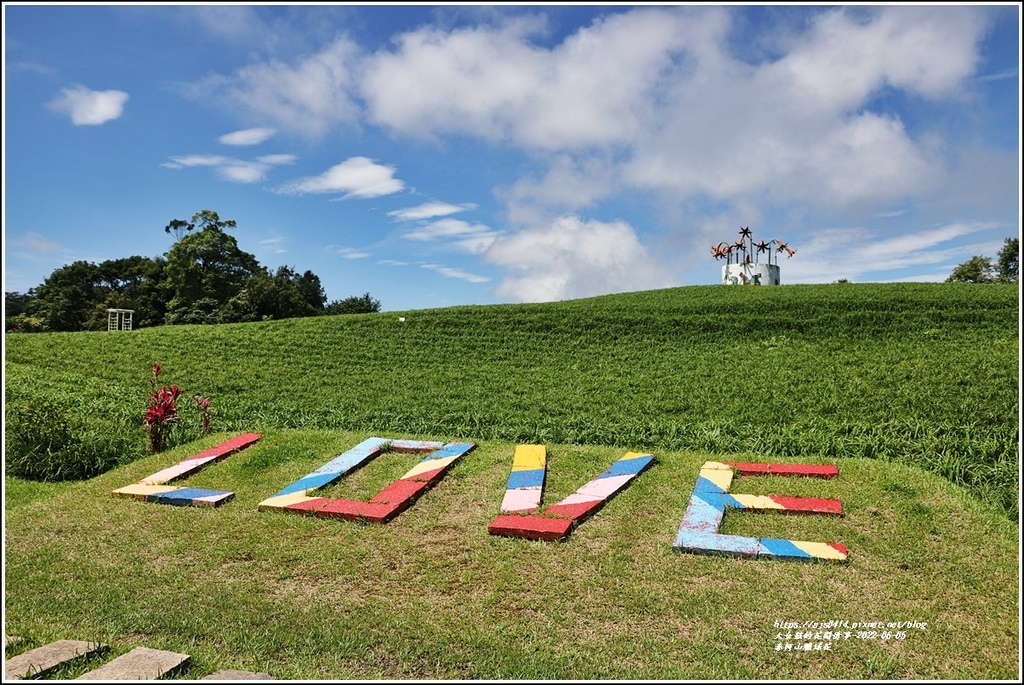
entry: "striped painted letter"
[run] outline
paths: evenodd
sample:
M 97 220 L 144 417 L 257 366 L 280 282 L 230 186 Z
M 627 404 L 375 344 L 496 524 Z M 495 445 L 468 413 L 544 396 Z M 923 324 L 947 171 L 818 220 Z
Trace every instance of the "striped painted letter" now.
M 747 475 L 790 475 L 832 478 L 838 474 L 838 469 L 832 465 L 744 463 L 708 461 L 703 464 L 688 507 L 674 543 L 676 549 L 696 553 L 721 553 L 739 556 L 805 560 L 847 561 L 848 555 L 847 548 L 839 543 L 812 542 L 767 538 L 752 538 L 718 533 L 726 508 L 754 511 L 772 510 L 787 513 L 811 513 L 842 516 L 842 506 L 839 500 L 827 499 L 735 494 L 729 492 L 734 474 Z
M 259 440 L 263 436 L 253 433 L 246 433 L 186 459 L 173 466 L 144 478 L 138 483 L 112 491 L 113 497 L 125 497 L 166 504 L 182 506 L 217 506 L 226 502 L 234 497 L 234 492 L 182 487 L 167 485 L 171 481 L 190 476 L 208 464 L 219 461 Z
M 371 437 L 318 469 L 279 491 L 258 505 L 258 511 L 275 511 L 312 515 L 322 518 L 336 518 L 381 523 L 387 523 L 410 506 L 420 495 L 439 481 L 456 461 L 475 447 L 474 443 L 449 443 L 403 440 L 389 440 Z M 342 477 L 351 470 L 387 451 L 412 452 L 432 452 L 407 473 L 366 502 L 314 496 L 312 492 Z
M 546 471 L 546 448 L 542 445 L 520 445 L 516 448 L 511 472 L 499 514 L 488 527 L 488 532 L 494 535 L 545 540 L 559 540 L 567 538 L 573 528 L 595 512 L 608 500 L 654 462 L 653 455 L 629 452 L 618 460 L 607 470 L 558 503 L 547 508 L 541 514 L 537 513 L 541 501 Z

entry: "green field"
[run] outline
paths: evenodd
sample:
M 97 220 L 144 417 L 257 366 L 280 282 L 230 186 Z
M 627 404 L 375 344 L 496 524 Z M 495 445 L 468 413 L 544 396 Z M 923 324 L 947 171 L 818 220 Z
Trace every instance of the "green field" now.
M 1014 678 L 1019 672 L 1019 296 L 1016 286 L 935 284 L 837 285 L 772 288 L 689 287 L 547 304 L 469 307 L 228 325 L 164 327 L 121 333 L 6 335 L 6 408 L 57 401 L 84 437 L 117 447 L 118 468 L 84 482 L 51 484 L 5 478 L 5 631 L 29 638 L 7 655 L 53 639 L 100 639 L 122 652 L 137 644 L 193 654 L 190 678 L 222 667 L 265 670 L 280 678 L 640 679 L 807 678 Z M 411 509 L 385 527 L 256 512 L 256 503 L 370 435 L 475 441 L 481 445 Z M 686 555 L 671 547 L 700 465 L 706 459 L 836 463 L 838 480 L 742 479 L 745 492 L 840 498 L 847 514 L 842 518 L 727 515 L 724 533 L 842 542 L 851 549 L 849 565 L 789 563 Z M 545 502 L 556 502 L 630 450 L 654 453 L 658 462 L 563 543 L 535 543 L 489 537 L 517 442 L 550 446 Z M 186 481 L 187 485 L 235 490 L 236 500 L 216 510 L 181 509 L 110 498 L 109 493 L 241 430 L 266 433 L 264 441 Z M 218 435 L 200 439 L 184 427 L 172 451 L 147 457 L 140 419 L 153 363 L 164 366 L 164 380 L 212 398 Z M 775 621 L 838 621 L 926 623 L 901 640 L 845 639 L 824 653 L 777 653 Z M 390 454 L 336 486 L 334 496 L 367 497 L 406 469 L 415 457 Z

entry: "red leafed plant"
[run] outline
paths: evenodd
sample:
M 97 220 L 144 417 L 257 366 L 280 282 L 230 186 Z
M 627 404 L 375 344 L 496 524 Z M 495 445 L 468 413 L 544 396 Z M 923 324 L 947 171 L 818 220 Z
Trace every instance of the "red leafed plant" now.
M 198 394 L 192 397 L 197 408 L 200 412 L 200 421 L 203 434 L 208 434 L 212 432 L 212 415 L 215 411 L 210 408 L 210 399 Z
M 144 415 L 144 426 L 149 438 L 150 451 L 154 453 L 160 452 L 165 448 L 172 426 L 178 420 L 177 409 L 177 400 L 183 393 L 175 383 L 169 388 L 165 385 L 159 385 L 159 376 L 162 370 L 160 363 L 152 366 L 152 376 L 150 380 L 150 391 L 146 411 Z

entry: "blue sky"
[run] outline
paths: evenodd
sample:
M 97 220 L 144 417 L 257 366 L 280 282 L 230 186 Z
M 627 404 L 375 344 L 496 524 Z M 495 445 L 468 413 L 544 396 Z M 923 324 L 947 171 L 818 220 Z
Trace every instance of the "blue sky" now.
M 798 252 L 780 261 L 782 283 L 942 281 L 956 265 L 977 254 L 995 257 L 1005 238 L 1020 234 L 1020 5 L 696 6 L 501 6 L 43 5 L 4 4 L 4 289 L 24 293 L 65 263 L 165 254 L 174 240 L 163 228 L 207 208 L 236 221 L 238 245 L 271 269 L 284 265 L 318 274 L 331 300 L 370 292 L 389 311 L 458 305 L 562 300 L 616 292 L 719 283 L 722 266 L 709 249 L 749 225 L 755 240 L 782 239 Z

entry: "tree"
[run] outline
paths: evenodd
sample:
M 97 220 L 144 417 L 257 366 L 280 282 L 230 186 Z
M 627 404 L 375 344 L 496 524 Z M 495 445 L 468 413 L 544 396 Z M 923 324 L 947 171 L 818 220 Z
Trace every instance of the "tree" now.
M 195 227 L 194 223 L 190 223 L 184 220 L 174 219 L 165 228 L 165 232 L 173 235 L 176 241 L 180 239 L 184 233 L 192 231 Z
M 321 301 L 319 308 L 307 300 L 302 285 L 309 285 L 308 281 L 304 281 L 306 275 L 300 276 L 292 269 L 282 265 L 272 276 L 267 269 L 262 268 L 247 281 L 244 288 L 229 301 L 227 316 L 233 321 L 255 321 L 267 319 L 279 319 L 314 316 L 322 312 L 323 306 Z M 319 284 L 319 279 L 313 276 Z
M 14 292 L 5 292 L 5 303 L 4 307 L 5 321 L 5 332 L 41 332 L 46 330 L 45 324 L 41 318 L 32 314 L 36 308 L 37 297 L 33 288 L 26 293 Z
M 80 260 L 56 269 L 36 290 L 37 299 L 34 310 L 49 331 L 73 331 L 86 330 L 97 302 L 102 300 L 104 294 L 97 286 L 101 276 L 95 264 Z
M 318 276 L 308 269 L 297 280 L 297 285 L 303 298 L 318 314 L 323 312 L 327 301 L 327 296 Z
M 361 296 L 351 296 L 342 300 L 336 300 L 327 305 L 323 313 L 330 315 L 345 314 L 371 313 L 380 312 L 381 302 L 372 298 L 369 292 Z
M 1008 283 L 1017 283 L 1019 279 L 1019 238 L 1007 238 L 1004 243 L 997 256 L 996 274 L 996 281 Z
M 255 256 L 240 249 L 234 237 L 224 232 L 223 228 L 236 226 L 233 220 L 221 221 L 215 212 L 204 210 L 192 218 L 203 228 L 198 232 L 184 236 L 167 252 L 166 281 L 168 289 L 173 294 L 168 306 L 167 323 L 179 323 L 185 320 L 196 323 L 222 321 L 226 312 L 211 311 L 207 303 L 199 310 L 193 311 L 194 305 L 202 300 L 213 300 L 225 308 L 230 299 L 239 294 L 249 279 L 261 269 Z
M 955 282 L 972 283 L 989 283 L 993 281 L 993 266 L 989 257 L 979 256 L 973 256 L 971 259 L 957 266 L 945 282 L 950 283 Z

